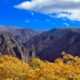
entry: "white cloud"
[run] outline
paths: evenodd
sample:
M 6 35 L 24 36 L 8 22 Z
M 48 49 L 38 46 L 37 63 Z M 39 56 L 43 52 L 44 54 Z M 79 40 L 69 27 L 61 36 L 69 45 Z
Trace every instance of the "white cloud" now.
M 24 22 L 28 23 L 31 21 L 27 20 Z
M 66 27 L 70 27 L 71 26 L 67 23 L 63 23 Z
M 65 12 L 72 13 L 70 14 L 64 13 L 66 14 L 62 13 L 57 14 L 57 17 L 66 17 L 72 20 L 79 20 L 80 22 L 80 16 L 79 18 L 80 12 L 80 0 L 33 0 L 31 1 L 26 1 L 21 3 L 17 5 L 15 5 L 15 9 L 16 8 L 22 9 L 29 10 L 42 13 L 47 14 L 52 14 L 56 12 Z
M 59 18 L 63 18 L 61 17 L 65 18 L 63 17 L 70 19 L 71 20 L 75 20 L 80 21 L 80 10 L 73 10 L 69 11 L 66 11 L 71 13 L 60 13 L 56 16 Z

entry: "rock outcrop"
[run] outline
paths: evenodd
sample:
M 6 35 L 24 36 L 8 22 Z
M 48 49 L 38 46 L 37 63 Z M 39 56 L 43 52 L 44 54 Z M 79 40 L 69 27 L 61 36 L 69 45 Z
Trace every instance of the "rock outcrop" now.
M 24 45 L 25 47 L 25 42 L 26 44 L 28 40 L 29 42 L 29 39 L 33 38 L 32 37 L 41 33 L 41 31 L 36 31 L 31 29 L 25 28 L 11 27 L 4 26 L 0 26 L 0 54 L 1 56 L 6 54 L 11 55 L 17 57 L 22 60 L 25 61 L 27 61 L 31 58 L 35 56 L 35 52 L 33 48 L 30 53 L 29 55 L 27 49 L 25 49 Z
M 0 33 L 0 56 L 5 55 L 11 55 L 16 57 L 24 61 L 27 61 L 28 59 L 29 58 L 27 53 L 25 53 L 25 49 L 18 44 L 18 42 L 16 42 L 16 40 L 11 37 L 10 38 L 7 34 L 3 33 Z
M 80 56 L 80 28 L 76 28 L 72 29 L 53 29 L 53 30 L 42 33 L 39 35 L 34 37 L 25 44 L 26 49 L 30 50 L 30 49 L 33 44 L 35 48 L 36 56 L 37 56 L 43 60 L 47 60 L 52 62 L 54 60 L 57 58 L 62 57 L 61 54 L 63 51 L 70 54 L 74 56 Z

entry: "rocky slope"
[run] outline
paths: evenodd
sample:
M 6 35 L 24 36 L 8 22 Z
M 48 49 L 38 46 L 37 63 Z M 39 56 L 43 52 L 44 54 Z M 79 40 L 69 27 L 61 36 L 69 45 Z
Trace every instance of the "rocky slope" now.
M 50 31 L 46 32 L 43 33 L 37 36 L 33 37 L 34 38 L 28 41 L 30 42 L 27 42 L 25 47 L 29 50 L 30 53 L 31 49 L 31 46 L 34 45 L 35 53 L 36 51 L 36 56 L 37 56 L 44 60 L 53 61 L 53 58 L 55 61 L 56 58 L 61 57 L 62 57 L 61 52 L 66 51 L 64 52 L 69 53 L 75 56 L 80 56 L 80 29 L 78 28 L 74 28 L 76 29 L 54 29 Z
M 10 27 L 0 26 L 0 32 L 4 32 L 4 33 L 8 34 L 8 36 L 12 37 L 12 35 L 15 39 L 17 41 L 22 44 L 23 44 L 28 41 L 28 40 L 34 36 L 40 34 L 38 33 L 42 33 L 41 32 L 30 29 L 26 28 L 22 28 L 14 27 Z
M 11 37 L 10 38 L 7 34 L 3 33 L 0 33 L 0 56 L 5 55 L 11 55 L 16 57 L 24 61 L 27 61 L 28 59 L 28 54 L 25 54 L 25 50 Z M 25 55 L 26 55 L 26 56 L 25 57 Z
M 64 51 L 67 53 L 69 53 L 75 56 L 80 56 L 80 48 L 79 50 L 80 46 L 80 28 L 66 29 L 55 29 L 48 31 L 46 31 L 42 33 L 38 31 L 36 31 L 29 29 L 24 29 L 18 28 L 14 29 L 10 28 L 6 29 L 5 27 L 1 28 L 0 29 L 0 34 L 1 32 L 0 39 L 0 53 L 1 53 L 0 55 L 9 54 L 10 54 L 19 58 L 23 60 L 25 60 L 33 56 L 33 57 L 36 56 L 42 59 L 43 60 L 47 60 L 52 62 L 53 60 L 54 58 L 54 60 L 59 57 L 62 57 L 61 53 Z M 26 53 L 28 54 L 25 54 Z
M 0 54 L 1 56 L 7 54 L 9 54 L 19 58 L 20 59 L 24 61 L 26 61 L 30 58 L 29 54 L 28 54 L 26 49 L 25 48 L 23 44 L 27 42 L 29 39 L 35 35 L 39 34 L 40 32 L 32 30 L 32 29 L 17 28 L 9 28 L 8 26 L 8 28 L 4 26 L 0 26 Z M 32 58 L 32 55 L 31 56 Z

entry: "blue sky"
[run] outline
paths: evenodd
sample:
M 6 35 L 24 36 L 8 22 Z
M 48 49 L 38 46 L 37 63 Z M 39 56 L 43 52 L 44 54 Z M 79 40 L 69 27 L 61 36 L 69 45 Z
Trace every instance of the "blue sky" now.
M 38 30 L 49 30 L 53 28 L 69 28 L 80 27 L 80 15 L 79 17 L 80 13 L 79 9 L 80 1 L 78 0 L 60 0 L 62 1 L 56 0 L 57 1 L 53 0 L 0 0 L 0 25 L 12 26 L 23 27 L 30 28 Z

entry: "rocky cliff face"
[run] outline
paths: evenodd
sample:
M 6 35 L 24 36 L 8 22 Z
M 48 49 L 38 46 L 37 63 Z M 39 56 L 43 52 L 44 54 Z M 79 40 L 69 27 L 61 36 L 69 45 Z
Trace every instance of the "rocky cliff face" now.
M 6 54 L 11 55 L 17 57 L 22 60 L 24 61 L 28 61 L 32 56 L 35 56 L 34 51 L 29 54 L 28 53 L 28 52 L 25 48 L 24 46 L 26 42 L 34 36 L 39 34 L 42 32 L 31 30 L 33 29 L 27 29 L 19 28 L 15 27 L 17 28 L 8 27 L 8 28 L 4 26 L 0 26 L 0 54 L 1 56 Z
M 33 39 L 29 40 L 30 41 L 26 43 L 26 49 L 30 50 L 32 45 L 34 45 L 36 53 L 36 57 L 37 56 L 44 60 L 52 61 L 59 57 L 62 57 L 61 53 L 64 51 L 67 53 L 69 53 L 75 56 L 80 56 L 80 29 L 74 28 L 76 29 L 54 29 L 50 31 L 46 32 L 43 33 L 37 36 L 33 37 Z
M 24 49 L 12 37 L 10 37 L 6 34 L 5 33 L 0 33 L 0 56 L 2 56 L 2 55 L 11 55 L 16 57 L 24 61 L 27 61 L 28 58 L 28 54 L 27 53 L 26 54 L 24 53 Z M 26 55 L 26 56 L 25 55 Z
M 26 28 L 14 28 L 10 27 L 12 28 L 8 27 L 9 28 L 5 27 L 1 26 L 3 27 L 0 27 L 0 32 L 2 32 L 8 34 L 9 37 L 14 37 L 15 40 L 20 44 L 24 44 L 31 38 L 36 35 L 40 34 L 41 32 L 30 29 Z
M 2 31 L 0 28 L 0 55 L 2 55 L 9 54 L 19 58 L 20 59 L 24 60 L 25 61 L 26 61 L 32 57 L 35 57 L 36 56 L 40 58 L 43 60 L 53 61 L 54 60 L 59 57 L 62 57 L 61 53 L 64 51 L 64 52 L 69 53 L 75 56 L 80 56 L 80 30 L 79 28 L 69 29 L 55 29 L 41 33 L 40 32 L 29 29 L 7 29 L 7 31 L 4 27 Z M 36 52 L 36 55 L 35 54 Z

